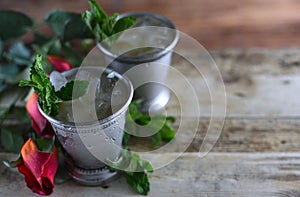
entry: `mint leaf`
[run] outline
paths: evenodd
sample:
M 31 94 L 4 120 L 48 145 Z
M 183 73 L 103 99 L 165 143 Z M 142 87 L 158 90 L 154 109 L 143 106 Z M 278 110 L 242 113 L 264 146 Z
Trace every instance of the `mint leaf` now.
M 113 31 L 114 33 L 118 33 L 125 30 L 129 28 L 135 24 L 135 21 L 136 19 L 130 16 L 126 17 L 119 19 L 115 25 L 114 24 Z
M 148 175 L 144 172 L 138 172 L 126 173 L 125 171 L 125 176 L 127 183 L 131 186 L 136 189 L 139 194 L 146 195 L 149 193 L 150 189 L 150 185 Z
M 91 8 L 91 13 L 97 18 L 95 19 L 101 20 L 101 19 L 106 17 L 107 16 L 105 12 L 102 9 L 95 1 L 91 0 L 88 1 L 88 2 Z
M 58 91 L 56 93 L 58 97 L 65 101 L 75 99 L 85 94 L 87 86 L 88 86 L 88 81 L 70 81 L 63 87 Z M 75 90 L 77 91 L 72 91 Z
M 154 135 L 150 136 L 154 147 L 158 146 L 163 142 L 168 142 L 174 139 L 175 137 L 175 131 L 173 127 L 172 127 L 170 123 L 174 123 L 176 121 L 175 117 L 172 116 L 156 115 L 150 117 L 149 115 L 143 114 L 139 111 L 139 107 L 141 106 L 141 101 L 134 101 L 129 105 L 129 109 L 126 115 L 126 120 L 125 131 L 129 131 L 126 133 L 124 140 L 123 138 L 123 143 L 129 142 L 130 134 L 127 134 L 135 132 L 137 135 L 138 133 L 138 128 L 135 124 L 142 125 L 146 125 L 152 130 L 156 132 Z
M 162 138 L 161 134 L 158 132 L 157 133 L 151 136 L 152 144 L 155 148 L 156 147 L 159 146 L 162 142 L 163 141 Z
M 139 193 L 143 195 L 147 195 L 150 190 L 150 185 L 148 175 L 147 173 L 151 173 L 154 171 L 150 162 L 142 159 L 136 154 L 132 154 L 127 150 L 126 149 L 122 152 L 121 156 L 118 161 L 114 162 L 110 161 L 108 161 L 109 165 L 115 170 L 124 171 L 126 180 L 128 184 L 134 188 Z
M 160 131 L 161 137 L 162 135 L 162 140 L 167 142 L 170 141 L 175 138 L 175 133 L 174 129 L 170 126 L 168 122 L 165 122 L 164 126 L 163 127 Z
M 20 81 L 19 86 L 23 87 L 24 86 L 28 86 L 32 87 L 39 96 L 42 108 L 45 113 L 49 115 L 56 116 L 58 113 L 58 105 L 65 100 L 70 100 L 82 96 L 85 92 L 88 85 L 88 81 L 73 81 L 69 82 L 60 90 L 56 92 L 50 80 L 45 73 L 43 69 L 42 64 L 44 63 L 42 54 L 37 54 L 34 62 L 31 68 L 30 73 L 30 80 L 24 80 Z M 73 94 L 73 89 L 77 90 Z
M 135 121 L 142 117 L 143 115 L 139 110 L 140 105 L 141 107 L 141 101 L 132 101 L 129 106 L 128 111 L 128 113 L 126 115 L 126 119 L 130 121 Z
M 118 20 L 117 19 L 119 15 L 116 13 L 111 16 L 108 16 L 103 10 L 95 1 L 91 0 L 88 0 L 89 4 L 91 8 L 91 10 L 90 11 L 86 11 L 82 13 L 82 18 L 85 22 L 98 41 L 99 42 L 100 42 L 108 38 L 109 38 L 111 39 L 105 41 L 109 42 L 106 44 L 110 44 L 117 38 L 110 38 L 113 35 L 127 29 L 136 23 L 136 20 L 132 17 L 128 16 Z
M 41 54 L 37 54 L 36 57 L 35 61 L 32 66 L 31 68 L 30 75 L 30 80 L 24 80 L 20 81 L 19 86 L 23 87 L 24 86 L 29 86 L 33 88 L 35 92 L 39 95 L 40 100 L 42 109 L 46 114 L 50 115 L 50 114 L 54 116 L 58 114 L 58 104 L 62 102 L 62 99 L 57 96 L 55 92 L 54 86 L 51 84 L 50 80 L 46 75 L 42 67 L 42 61 L 43 57 Z
M 50 80 L 46 75 L 43 69 L 42 64 L 44 63 L 42 54 L 37 54 L 35 61 L 32 66 L 30 72 L 30 80 L 24 80 L 20 81 L 19 86 L 23 87 L 24 86 L 29 86 L 33 88 L 35 92 L 39 95 L 40 103 L 41 101 L 41 106 L 44 112 L 49 115 L 56 116 L 58 113 L 59 108 L 59 104 L 65 100 L 70 100 L 82 96 L 85 92 L 88 85 L 88 81 L 73 81 L 69 82 L 60 90 L 56 92 L 55 89 Z M 73 89 L 77 89 L 75 90 L 73 94 Z

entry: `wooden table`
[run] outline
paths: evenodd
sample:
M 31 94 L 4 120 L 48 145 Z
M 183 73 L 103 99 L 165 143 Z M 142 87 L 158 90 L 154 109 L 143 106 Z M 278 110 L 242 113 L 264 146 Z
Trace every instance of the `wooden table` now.
M 211 97 L 207 94 L 208 88 L 199 88 L 206 84 L 213 85 L 212 90 L 222 90 L 222 81 L 218 80 L 218 73 L 211 73 L 204 78 L 195 73 L 194 68 L 191 64 L 178 57 L 173 57 L 173 67 L 184 75 L 191 81 L 200 80 L 199 86 L 195 86 L 196 94 L 202 95 L 198 101 L 201 111 L 199 116 L 188 115 L 184 117 L 180 112 L 180 105 L 173 95 L 167 111 L 171 115 L 175 115 L 178 120 L 175 124 L 176 129 L 181 128 L 182 132 L 173 143 L 172 149 L 167 149 L 159 153 L 151 152 L 143 153 L 142 156 L 150 159 L 157 164 L 164 164 L 165 160 L 171 162 L 150 175 L 151 189 L 149 196 L 258 196 L 264 197 L 269 196 L 300 196 L 300 190 L 300 98 L 300 49 L 269 50 L 265 49 L 253 49 L 249 50 L 234 50 L 214 51 L 210 52 L 220 70 L 226 89 L 226 118 L 222 118 L 222 110 L 216 110 L 213 114 L 209 105 Z M 138 195 L 125 182 L 123 177 L 104 187 L 87 187 L 79 185 L 72 181 L 60 185 L 56 185 L 52 196 L 127 196 Z M 0 164 L 0 196 L 29 196 L 34 195 L 26 186 L 23 176 L 14 169 L 9 169 Z M 185 56 L 189 59 L 199 59 L 203 74 L 210 64 L 193 51 L 184 51 Z M 17 158 L 15 154 L 0 153 L 0 160 Z M 213 148 L 207 154 L 200 148 L 203 141 Z M 216 109 L 222 109 L 222 95 L 214 101 Z M 209 136 L 215 136 L 210 141 L 204 138 L 208 131 L 210 132 Z M 136 148 L 148 149 L 149 147 L 138 144 Z M 193 124 L 199 120 L 198 126 L 195 131 Z M 218 137 L 218 128 L 222 128 Z M 182 89 L 183 94 L 188 90 Z

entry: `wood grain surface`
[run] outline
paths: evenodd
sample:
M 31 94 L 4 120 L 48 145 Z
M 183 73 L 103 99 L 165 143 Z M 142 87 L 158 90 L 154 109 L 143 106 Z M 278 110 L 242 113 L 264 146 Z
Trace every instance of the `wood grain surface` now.
M 205 158 L 200 158 L 197 153 L 187 153 L 160 169 L 156 169 L 154 173 L 150 176 L 151 188 L 150 196 L 183 197 L 181 196 L 211 197 L 299 197 L 300 177 L 299 169 L 300 165 L 300 155 L 297 153 L 275 153 L 262 154 L 258 153 L 209 153 Z M 52 197 L 71 196 L 78 197 L 103 196 L 117 197 L 122 196 L 138 196 L 125 182 L 125 178 L 121 178 L 103 187 L 90 187 L 82 186 L 72 181 L 69 181 L 63 184 L 55 186 Z M 21 197 L 34 196 L 28 188 L 26 188 L 23 176 L 14 169 L 8 169 L 0 162 L 0 195 L 9 197 L 16 196 Z M 167 154 L 148 154 L 143 156 L 150 158 L 155 161 L 163 161 L 177 153 L 169 153 Z M 0 160 L 16 158 L 14 155 L 0 153 Z
M 300 8 L 300 1 L 296 0 L 247 0 L 243 1 L 237 0 L 220 1 L 192 0 L 183 1 L 179 0 L 119 0 L 103 1 L 97 0 L 109 14 L 116 12 L 121 13 L 131 11 L 147 11 L 161 14 L 171 19 L 176 25 L 180 31 L 184 32 L 198 40 L 203 46 L 209 49 L 232 48 L 269 47 L 279 48 L 282 47 L 295 47 L 300 46 L 300 16 L 299 12 Z M 57 9 L 62 9 L 75 12 L 82 12 L 88 8 L 88 4 L 86 0 L 70 0 L 66 1 L 60 0 L 28 0 L 24 1 L 14 0 L 0 0 L 0 9 L 9 9 L 21 11 L 26 13 L 40 21 L 50 10 Z
M 179 101 L 175 91 L 166 111 L 169 115 L 173 115 L 178 119 L 174 125 L 176 132 L 176 139 L 161 149 L 150 148 L 151 141 L 137 139 L 129 144 L 133 150 L 139 152 L 145 158 L 150 160 L 155 167 L 159 168 L 150 176 L 151 188 L 150 196 L 190 196 L 225 197 L 229 196 L 266 197 L 296 197 L 300 195 L 300 153 L 300 101 L 299 97 L 300 63 L 300 49 L 284 49 L 274 50 L 259 49 L 237 50 L 217 50 L 209 52 L 213 59 L 208 58 L 203 54 L 186 48 L 182 53 L 184 58 L 174 54 L 172 68 L 180 72 L 193 85 L 201 111 L 198 115 L 194 110 L 195 106 L 189 105 L 191 96 L 187 94 L 189 89 L 182 85 L 182 81 L 170 72 L 170 79 L 184 97 Z M 61 185 L 56 185 L 52 196 L 128 196 L 137 195 L 125 182 L 123 177 L 103 187 L 84 187 L 71 181 Z M 26 186 L 23 176 L 14 169 L 9 169 L 0 162 L 0 196 L 32 196 L 31 192 Z M 224 107 L 222 94 L 218 94 L 214 101 L 216 110 L 212 111 L 210 89 L 219 93 L 223 84 L 226 90 L 226 102 Z M 0 160 L 12 160 L 18 156 L 2 152 L 0 156 Z M 91 54 L 90 63 L 100 64 L 102 60 L 99 55 Z M 12 118 L 5 123 L 14 127 L 19 124 L 19 120 Z M 183 103 L 187 103 L 188 113 L 181 113 Z M 220 72 L 210 72 L 215 64 Z M 227 108 L 226 113 L 222 118 L 223 107 Z M 199 75 L 198 71 L 207 75 Z M 204 144 L 207 149 L 201 149 Z M 219 80 L 219 74 L 223 80 Z
M 210 74 L 200 78 L 194 65 L 179 56 L 174 55 L 172 68 L 178 70 L 193 84 L 201 110 L 200 115 L 195 113 L 181 114 L 180 102 L 189 102 L 188 98 L 179 101 L 174 93 L 166 111 L 178 119 L 174 126 L 178 133 L 171 146 L 158 153 L 150 146 L 151 142 L 136 140 L 131 142 L 132 149 L 142 152 L 150 149 L 153 153 L 142 153 L 143 157 L 148 158 L 157 165 L 162 164 L 150 177 L 151 187 L 150 196 L 209 196 L 294 197 L 300 196 L 300 126 L 300 100 L 299 96 L 300 70 L 300 36 L 300 0 L 239 0 L 217 1 L 193 0 L 184 1 L 176 0 L 113 0 L 111 1 L 98 1 L 109 14 L 114 12 L 147 11 L 159 13 L 171 19 L 181 31 L 193 37 L 209 51 L 220 73 L 209 72 L 213 63 L 192 50 L 184 50 L 185 58 L 195 60 L 201 71 Z M 0 9 L 10 9 L 24 12 L 41 22 L 46 13 L 54 9 L 62 9 L 75 12 L 81 12 L 89 8 L 86 0 L 26 0 L 22 1 L 12 0 L 0 0 Z M 84 187 L 72 181 L 56 186 L 52 196 L 132 196 L 136 194 L 125 182 L 123 177 L 104 187 Z M 23 176 L 14 169 L 8 169 L 0 162 L 0 196 L 34 196 L 27 187 Z M 226 90 L 226 106 L 222 101 L 222 95 L 215 100 L 216 111 L 212 115 L 210 90 L 206 83 L 213 86 L 215 92 L 222 92 L 222 83 Z M 203 141 L 213 149 L 204 157 L 198 157 Z M 15 159 L 17 155 L 2 152 L 0 156 L 0 160 Z M 21 123 L 12 117 L 5 124 L 15 126 Z M 280 48 L 275 50 L 257 49 L 257 47 Z M 177 79 L 172 82 L 180 88 L 180 83 Z M 182 94 L 186 94 L 189 89 L 181 88 Z M 226 110 L 226 116 L 222 118 L 223 106 Z M 205 141 L 206 135 L 210 132 L 210 139 Z M 295 47 L 295 49 L 282 49 L 286 47 Z M 223 80 L 218 80 L 219 73 Z M 168 165 L 163 165 L 167 160 Z M 195 106 L 189 106 L 191 110 Z

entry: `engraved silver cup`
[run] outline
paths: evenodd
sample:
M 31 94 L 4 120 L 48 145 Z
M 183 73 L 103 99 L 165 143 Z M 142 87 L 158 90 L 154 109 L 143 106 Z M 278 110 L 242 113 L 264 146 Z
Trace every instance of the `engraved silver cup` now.
M 48 115 L 43 112 L 39 104 L 39 109 L 42 114 L 51 124 L 64 151 L 65 159 L 68 172 L 77 182 L 87 185 L 102 185 L 112 180 L 118 174 L 115 172 L 111 172 L 104 162 L 107 159 L 114 161 L 119 157 L 122 145 L 123 131 L 125 123 L 125 115 L 133 95 L 133 88 L 131 82 L 125 77 L 111 70 L 100 67 L 82 67 L 69 70 L 62 73 L 66 78 L 74 79 L 77 73 L 81 71 L 87 72 L 98 73 L 102 81 L 107 79 L 105 87 L 108 91 L 107 93 L 113 94 L 113 90 L 117 84 L 122 92 L 122 97 L 117 98 L 118 105 L 111 106 L 111 111 L 110 115 L 104 116 L 99 120 L 88 122 L 82 122 L 78 120 L 71 122 L 62 121 Z M 72 112 L 75 113 L 80 112 L 81 108 Z M 111 103 L 115 102 L 112 99 Z

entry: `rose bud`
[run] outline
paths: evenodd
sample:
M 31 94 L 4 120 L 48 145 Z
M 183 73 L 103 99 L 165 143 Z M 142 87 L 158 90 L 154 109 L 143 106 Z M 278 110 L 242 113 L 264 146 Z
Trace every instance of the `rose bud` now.
M 28 139 L 26 143 L 22 146 L 21 151 L 21 158 L 19 163 L 17 167 L 18 167 L 19 172 L 23 174 L 28 187 L 35 193 L 42 195 L 49 195 L 53 192 L 54 184 L 54 179 L 58 166 L 58 155 L 57 150 L 55 146 L 53 148 L 53 152 L 47 153 L 49 152 L 43 152 L 39 151 L 36 145 L 32 139 Z
M 62 71 L 68 70 L 74 67 L 67 61 L 57 56 L 47 56 L 48 60 L 54 68 L 56 70 L 59 72 L 64 72 Z

